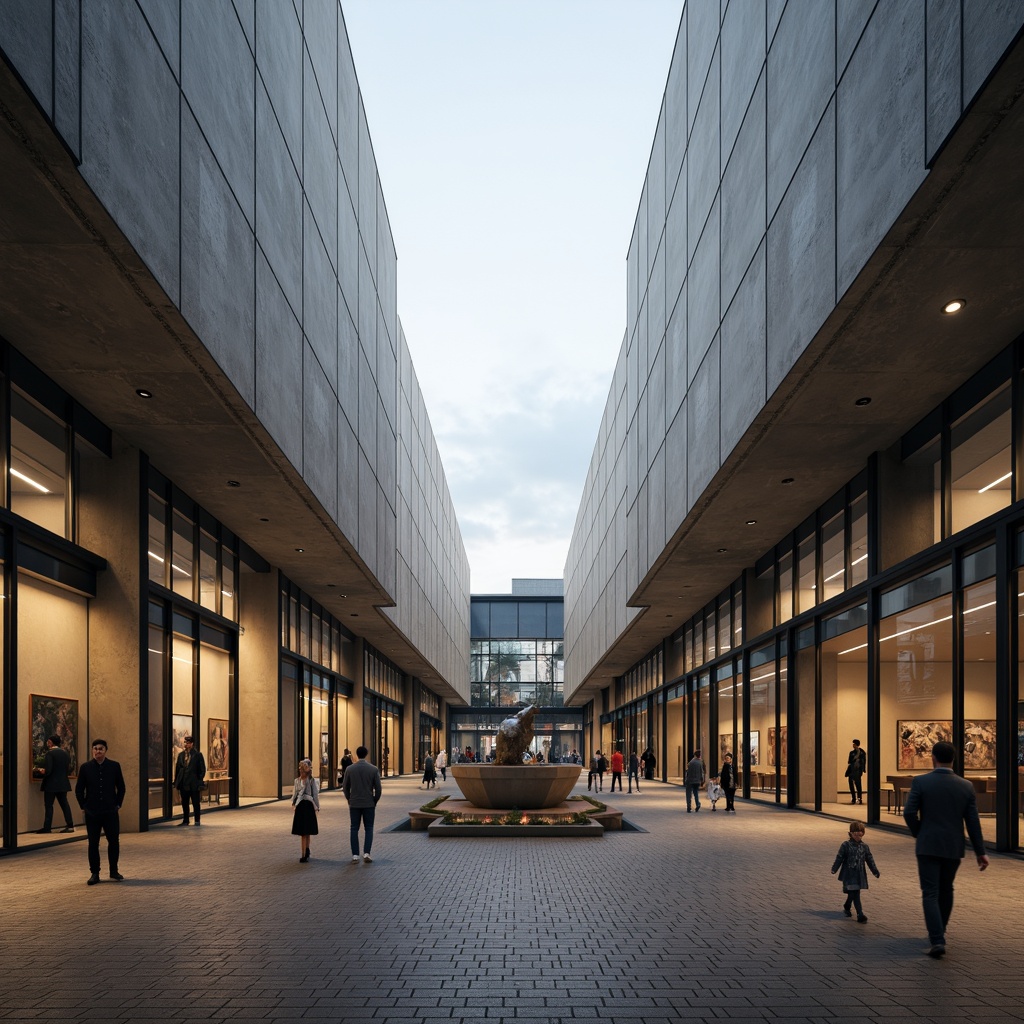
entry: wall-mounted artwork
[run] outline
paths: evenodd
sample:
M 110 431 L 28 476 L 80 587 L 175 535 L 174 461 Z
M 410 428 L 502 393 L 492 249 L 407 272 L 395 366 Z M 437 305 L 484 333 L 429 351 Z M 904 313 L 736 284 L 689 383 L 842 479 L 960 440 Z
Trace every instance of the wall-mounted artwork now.
M 782 726 L 778 730 L 774 727 L 769 727 L 768 734 L 768 766 L 786 765 L 788 761 L 788 726 Z
M 760 764 L 759 735 L 759 730 L 752 730 L 748 735 L 748 755 L 747 766 L 756 766 Z
M 229 720 L 210 718 L 208 722 L 208 746 L 207 767 L 210 772 L 224 772 L 228 771 L 229 733 Z
M 178 755 L 184 752 L 184 737 L 192 734 L 192 715 L 172 715 L 172 732 L 171 755 L 170 764 L 173 777 L 173 769 L 176 764 Z
M 923 770 L 932 768 L 931 751 L 936 742 L 953 742 L 952 721 L 900 720 L 897 724 L 897 768 L 902 771 L 911 770 Z
M 963 770 L 996 769 L 996 722 L 992 720 L 964 720 Z
M 69 755 L 69 776 L 77 776 L 78 758 L 79 719 L 78 700 L 40 695 L 30 695 L 31 774 L 38 768 L 42 768 L 47 748 L 46 741 L 52 735 L 60 736 L 62 749 Z

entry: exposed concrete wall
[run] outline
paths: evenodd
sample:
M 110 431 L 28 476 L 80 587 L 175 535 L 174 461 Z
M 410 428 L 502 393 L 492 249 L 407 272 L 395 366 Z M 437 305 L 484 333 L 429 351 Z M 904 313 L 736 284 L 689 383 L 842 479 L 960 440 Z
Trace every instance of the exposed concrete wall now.
M 109 756 L 121 763 L 128 789 L 121 817 L 124 830 L 137 831 L 147 802 L 146 766 L 140 761 L 145 747 L 139 742 L 141 725 L 140 696 L 145 686 L 146 619 L 143 594 L 146 581 L 142 577 L 139 506 L 140 482 L 140 457 L 138 451 L 114 437 L 112 459 L 90 458 L 82 459 L 78 503 L 80 544 L 107 559 L 107 569 L 97 574 L 97 595 L 89 610 L 89 736 L 99 735 L 109 740 Z M 80 756 L 90 755 L 87 746 Z

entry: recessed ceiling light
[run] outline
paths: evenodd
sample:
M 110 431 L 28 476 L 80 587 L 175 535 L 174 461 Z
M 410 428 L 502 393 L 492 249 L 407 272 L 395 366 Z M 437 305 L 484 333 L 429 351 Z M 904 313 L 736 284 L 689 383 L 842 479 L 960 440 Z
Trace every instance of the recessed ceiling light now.
M 722 547 L 722 548 L 717 549 L 718 553 L 723 553 L 727 552 L 727 548 Z
M 336 584 L 332 583 L 328 583 L 327 586 L 329 588 L 335 588 L 336 586 Z
M 781 483 L 784 485 L 790 485 L 795 482 L 795 478 L 792 477 L 782 478 Z
M 359 613 L 351 613 L 350 617 L 359 617 L 358 614 Z
M 226 484 L 230 487 L 236 487 L 234 488 L 240 487 L 240 482 L 236 480 L 228 480 Z
M 867 405 L 871 404 L 872 398 L 865 396 L 857 399 L 854 404 L 859 407 L 867 406 Z
M 300 547 L 298 547 L 294 549 L 297 553 L 302 553 L 304 552 L 304 548 Z
M 750 526 L 755 525 L 756 525 L 757 521 L 758 520 L 752 519 L 746 521 L 746 525 Z
M 150 399 L 154 396 L 152 392 L 144 388 L 136 389 L 136 394 L 140 397 L 144 399 Z
M 944 304 L 942 308 L 943 314 L 950 315 L 954 314 L 962 310 L 966 303 L 964 299 L 953 299 Z
M 267 517 L 260 517 L 258 521 L 263 522 L 265 523 L 270 521 L 271 520 Z

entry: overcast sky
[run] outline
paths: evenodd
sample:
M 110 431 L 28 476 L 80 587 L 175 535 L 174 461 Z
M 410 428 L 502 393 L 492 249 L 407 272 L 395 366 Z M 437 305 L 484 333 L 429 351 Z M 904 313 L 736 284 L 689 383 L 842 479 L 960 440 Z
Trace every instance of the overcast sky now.
M 681 13 L 683 0 L 341 0 L 398 257 L 398 310 L 425 398 L 467 550 L 473 593 L 509 593 L 512 577 L 561 577 L 583 485 L 625 327 L 625 263 Z

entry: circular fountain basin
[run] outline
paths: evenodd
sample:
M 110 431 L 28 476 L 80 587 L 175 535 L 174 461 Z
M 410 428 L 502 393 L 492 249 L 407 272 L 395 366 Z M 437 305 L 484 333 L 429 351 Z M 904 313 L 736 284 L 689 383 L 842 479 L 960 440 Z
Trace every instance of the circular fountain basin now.
M 466 799 L 476 807 L 506 810 L 516 808 L 523 810 L 541 809 L 557 806 L 565 800 L 579 779 L 582 769 L 579 765 L 552 764 L 509 765 L 463 763 L 450 766 L 449 770 Z

